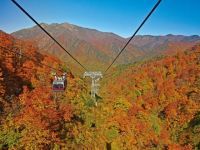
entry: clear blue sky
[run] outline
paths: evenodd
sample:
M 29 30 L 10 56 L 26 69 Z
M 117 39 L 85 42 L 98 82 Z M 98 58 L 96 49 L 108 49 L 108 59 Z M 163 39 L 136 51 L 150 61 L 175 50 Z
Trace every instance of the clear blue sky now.
M 102 31 L 113 32 L 121 36 L 126 37 L 130 36 L 135 30 L 149 11 L 158 0 L 17 0 L 38 22 L 51 23 L 59 23 L 68 22 L 80 26 L 92 28 Z M 145 25 L 139 32 L 138 34 L 161 35 L 171 34 L 196 35 L 200 35 L 200 0 L 162 0 L 161 4 Z M 0 0 L 0 29 L 8 33 L 24 28 L 30 27 L 36 25 L 26 16 L 9 0 Z

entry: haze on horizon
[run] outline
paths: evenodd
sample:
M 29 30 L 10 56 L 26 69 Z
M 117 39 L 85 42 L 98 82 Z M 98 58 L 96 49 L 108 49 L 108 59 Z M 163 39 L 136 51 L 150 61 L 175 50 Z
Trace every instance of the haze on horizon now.
M 37 0 L 31 0 L 27 1 L 23 0 L 17 0 L 17 2 L 29 12 L 38 22 L 43 23 L 51 24 L 52 23 L 62 23 L 67 22 L 79 26 L 94 29 L 105 32 L 112 32 L 123 37 L 128 37 L 132 35 L 132 34 L 153 6 L 158 0 L 135 0 L 134 2 L 131 0 L 103 0 L 99 1 L 95 0 L 69 0 L 49 1 L 45 0 L 41 1 Z M 198 11 L 198 6 L 200 5 L 200 1 L 196 0 L 190 0 L 192 1 L 184 0 L 162 0 L 161 4 L 147 22 L 142 28 L 138 34 L 143 35 L 165 35 L 169 34 L 184 35 L 200 35 L 200 29 L 199 31 L 200 21 L 200 14 Z M 0 0 L 0 14 L 0 18 L 1 22 L 0 25 L 0 29 L 8 33 L 11 33 L 18 30 L 35 26 L 35 24 L 16 7 L 11 1 L 5 0 Z

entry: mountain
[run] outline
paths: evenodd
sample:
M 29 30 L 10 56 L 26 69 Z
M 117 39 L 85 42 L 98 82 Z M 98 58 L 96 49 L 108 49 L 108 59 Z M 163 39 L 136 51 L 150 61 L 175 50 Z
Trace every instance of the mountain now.
M 54 36 L 64 47 L 83 63 L 91 66 L 91 64 L 105 64 L 111 61 L 118 53 L 120 49 L 125 44 L 125 39 L 119 36 L 112 33 L 106 33 L 91 29 L 84 28 L 73 25 L 66 23 L 61 24 L 53 24 L 49 25 L 45 24 L 41 24 L 44 28 Z M 66 59 L 67 54 L 62 50 L 48 37 L 39 29 L 36 25 L 35 27 L 18 31 L 12 34 L 14 36 L 21 39 L 25 39 L 33 41 L 38 44 L 40 50 L 44 52 L 47 51 L 52 54 L 54 54 L 62 58 Z M 134 58 L 144 55 L 144 53 L 133 46 L 129 45 L 127 50 L 130 57 L 126 57 L 126 60 L 122 57 L 120 61 L 124 63 L 130 62 Z
M 104 95 L 102 103 L 103 103 L 103 110 L 110 110 L 106 113 L 101 112 L 107 116 L 107 124 L 110 124 L 110 129 L 114 135 L 112 138 L 112 146 L 121 149 L 159 149 L 180 150 L 184 149 L 191 150 L 200 148 L 199 132 L 200 128 L 200 42 L 198 44 L 184 52 L 180 52 L 176 55 L 157 58 L 144 62 L 123 67 L 123 66 L 117 68 L 107 80 L 101 90 L 101 95 Z
M 196 42 L 200 41 L 200 36 L 196 35 L 191 36 L 175 35 L 169 34 L 165 36 L 150 36 L 152 35 L 140 36 L 142 35 L 136 36 L 136 37 L 134 41 L 132 41 L 133 44 L 143 50 L 147 51 L 149 49 L 154 49 L 161 45 L 165 44 L 166 43 L 181 42 L 185 43 L 184 42 L 188 43 L 191 42 Z
M 0 113 L 9 113 L 9 111 L 12 107 L 17 105 L 19 98 L 18 96 L 22 93 L 25 86 L 32 90 L 38 87 L 45 87 L 51 91 L 51 84 L 53 77 L 50 73 L 57 71 L 58 75 L 61 72 L 56 70 L 63 70 L 64 73 L 63 67 L 64 69 L 69 71 L 68 75 L 71 75 L 69 69 L 67 69 L 66 65 L 62 64 L 59 59 L 51 55 L 42 54 L 37 51 L 37 47 L 32 44 L 34 43 L 19 40 L 10 35 L 0 31 Z M 20 50 L 22 55 L 20 57 Z M 1 121 L 1 116 L 0 119 Z
M 101 84 L 99 95 L 96 95 L 97 107 L 94 100 L 90 95 L 86 80 L 72 75 L 69 65 L 64 63 L 54 56 L 40 53 L 36 44 L 34 43 L 17 39 L 10 35 L 0 31 L 0 149 L 34 149 L 38 150 L 61 149 L 131 149 L 142 149 L 191 150 L 200 148 L 199 134 L 200 126 L 200 43 L 185 51 L 169 56 L 155 57 L 149 60 L 137 62 L 133 64 L 123 64 L 114 68 L 109 76 L 103 78 Z M 52 68 L 46 66 L 50 66 L 63 72 L 67 70 L 67 83 L 64 92 L 55 92 L 51 90 L 53 78 L 51 74 Z M 16 52 L 20 52 L 24 53 L 21 58 Z
M 165 36 L 150 36 L 152 35 L 140 36 L 140 35 L 136 37 L 132 43 L 133 44 L 138 48 L 148 53 L 163 54 L 165 54 L 178 51 L 183 51 L 190 48 L 196 44 L 200 42 L 200 36 L 196 35 L 191 36 L 175 35 L 169 34 Z
M 128 39 L 119 36 L 113 33 L 103 32 L 94 29 L 90 29 L 81 27 L 67 23 L 58 24 L 56 23 L 52 24 L 48 24 L 42 23 L 41 25 L 57 39 L 62 45 L 85 65 L 96 70 L 96 66 L 101 68 L 109 62 L 111 62 L 114 58 L 117 55 Z M 184 36 L 180 35 L 155 36 L 146 35 L 142 36 L 136 36 L 134 40 L 128 46 L 125 52 L 119 57 L 118 64 L 124 64 L 136 61 L 140 58 L 160 54 L 169 54 L 180 50 L 182 51 L 196 44 L 200 40 L 200 36 Z M 57 55 L 64 60 L 71 60 L 64 51 L 59 48 L 49 37 L 36 26 L 34 27 L 17 31 L 11 34 L 15 37 L 22 39 L 34 41 L 42 52 L 46 52 Z
M 65 143 L 64 137 L 71 132 L 67 126 L 69 121 L 71 121 L 73 116 L 72 105 L 68 102 L 70 101 L 62 100 L 62 97 L 66 97 L 70 99 L 76 99 L 80 95 L 81 89 L 85 88 L 83 84 L 79 81 L 82 80 L 74 77 L 68 69 L 67 74 L 67 82 L 68 84 L 66 93 L 62 93 L 62 96 L 59 93 L 55 94 L 52 90 L 52 85 L 53 77 L 51 73 L 52 71 L 52 67 L 58 70 L 57 75 L 65 72 L 68 67 L 58 59 L 52 55 L 42 54 L 37 51 L 37 47 L 32 44 L 34 43 L 19 40 L 10 35 L 0 31 L 0 149 L 52 149 L 48 146 L 55 142 L 54 148 L 59 147 L 58 144 L 69 145 Z M 17 54 L 20 50 L 23 54 L 21 57 Z M 50 142 L 46 140 L 50 138 Z M 70 149 L 65 146 L 65 149 Z

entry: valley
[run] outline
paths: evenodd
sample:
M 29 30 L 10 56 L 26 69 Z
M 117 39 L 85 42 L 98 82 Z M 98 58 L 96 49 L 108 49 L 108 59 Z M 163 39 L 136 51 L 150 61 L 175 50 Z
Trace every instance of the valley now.
M 55 45 L 51 45 L 51 40 L 41 33 L 37 27 L 32 28 L 19 31 L 10 35 L 4 32 L 0 32 L 0 149 L 106 149 L 111 146 L 114 149 L 167 149 L 171 150 L 178 149 L 199 149 L 200 145 L 199 137 L 200 83 L 200 45 L 198 36 L 184 37 L 185 36 L 177 37 L 170 35 L 156 39 L 159 37 L 140 36 L 136 37 L 136 41 L 144 41 L 136 44 L 132 43 L 122 57 L 102 80 L 99 94 L 97 98 L 98 105 L 96 107 L 94 102 L 90 97 L 90 80 L 82 77 L 83 71 L 74 63 L 70 59 L 64 60 L 68 57 Z M 61 41 L 70 51 L 74 55 L 86 65 L 96 70 L 100 68 L 104 69 L 112 59 L 117 52 L 116 49 L 123 45 L 125 39 L 110 33 L 102 33 L 94 30 L 84 29 L 79 27 L 66 24 L 58 25 L 49 25 L 44 24 L 45 28 Z M 52 85 L 53 77 L 50 73 L 60 70 L 58 73 L 67 72 L 67 86 L 64 92 L 55 94 L 52 90 Z M 28 57 L 20 57 L 11 51 L 20 51 Z M 45 64 L 58 70 L 55 70 L 41 64 Z M 78 35 L 74 34 L 78 31 Z M 55 32 L 55 27 L 58 32 Z
M 108 65 L 117 55 L 128 39 L 119 36 L 113 33 L 103 32 L 94 29 L 90 29 L 81 27 L 67 23 L 57 24 L 49 24 L 41 23 L 42 27 L 50 33 L 54 37 L 73 55 L 83 64 L 88 67 L 88 71 L 89 70 L 97 71 L 96 70 L 104 71 Z M 120 56 L 115 65 L 126 64 L 149 58 L 149 59 L 157 55 L 167 55 L 174 54 L 179 51 L 183 51 L 190 48 L 199 42 L 200 42 L 200 36 L 188 36 L 176 35 L 156 36 L 145 35 L 141 36 L 139 35 L 135 37 L 133 42 L 129 44 L 124 53 Z M 43 33 L 39 27 L 35 26 L 34 27 L 17 31 L 11 34 L 15 37 L 24 40 L 29 40 L 37 45 L 40 52 L 46 54 L 44 53 L 48 53 L 60 58 L 63 61 L 67 63 L 72 65 L 71 69 L 75 68 L 74 73 L 82 68 L 77 68 L 77 65 L 73 63 L 73 60 L 55 43 L 44 33 Z

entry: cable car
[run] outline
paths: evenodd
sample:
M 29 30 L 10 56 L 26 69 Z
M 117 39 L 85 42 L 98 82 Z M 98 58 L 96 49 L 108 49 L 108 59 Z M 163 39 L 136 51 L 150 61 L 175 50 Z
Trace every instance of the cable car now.
M 52 86 L 52 90 L 55 92 L 63 92 L 65 89 L 66 77 L 66 73 L 64 73 L 63 76 L 59 77 L 56 75 L 55 74 Z
M 54 80 L 53 83 L 53 91 L 64 91 L 65 88 L 64 81 L 60 81 Z

